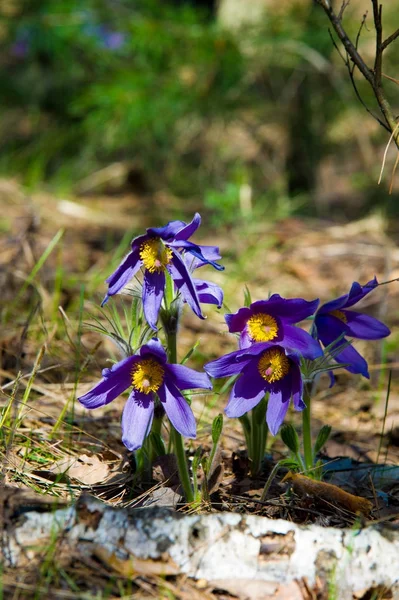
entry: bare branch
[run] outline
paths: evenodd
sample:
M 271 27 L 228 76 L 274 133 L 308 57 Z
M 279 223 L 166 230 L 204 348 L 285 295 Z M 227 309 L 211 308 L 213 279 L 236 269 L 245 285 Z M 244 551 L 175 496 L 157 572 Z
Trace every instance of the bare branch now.
M 350 0 L 343 0 L 342 3 L 341 8 L 338 15 L 338 19 L 341 20 L 342 20 L 344 12 L 348 5 L 350 4 Z
M 374 74 L 374 80 L 376 86 L 381 86 L 382 59 L 382 5 L 378 5 L 378 0 L 372 0 L 373 10 L 374 24 L 376 32 L 376 49 L 375 53 Z
M 358 50 L 358 46 L 362 30 L 365 25 L 368 14 L 368 12 L 366 11 L 363 16 L 356 38 L 355 45 L 356 50 Z
M 394 33 L 389 36 L 381 45 L 382 51 L 383 51 L 394 41 L 399 37 L 399 29 L 397 29 Z
M 358 50 L 358 44 L 361 31 L 365 21 L 365 15 L 354 44 L 348 36 L 342 24 L 342 16 L 347 4 L 345 0 L 343 0 L 338 16 L 334 11 L 332 6 L 330 0 L 316 0 L 316 3 L 320 5 L 324 10 L 342 44 L 347 52 L 348 58 L 346 62 L 353 87 L 357 96 L 370 114 L 372 114 L 361 99 L 354 80 L 354 70 L 356 66 L 360 72 L 372 88 L 381 112 L 385 120 L 385 124 L 377 117 L 377 121 L 393 134 L 393 139 L 399 150 L 399 132 L 397 129 L 397 121 L 390 105 L 384 94 L 382 83 L 382 57 L 384 49 L 399 36 L 399 30 L 396 31 L 383 42 L 382 39 L 382 5 L 378 5 L 378 0 L 371 0 L 373 8 L 374 25 L 376 32 L 376 48 L 374 66 L 373 70 L 368 67 Z M 352 61 L 353 65 L 351 66 L 349 61 Z

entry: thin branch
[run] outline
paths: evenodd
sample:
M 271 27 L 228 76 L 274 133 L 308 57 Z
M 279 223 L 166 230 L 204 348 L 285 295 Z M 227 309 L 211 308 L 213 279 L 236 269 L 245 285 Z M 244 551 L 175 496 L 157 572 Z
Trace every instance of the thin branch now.
M 385 129 L 389 132 L 391 132 L 390 128 L 377 116 L 371 111 L 366 104 L 360 94 L 357 87 L 356 82 L 354 78 L 355 63 L 349 61 L 348 54 L 346 52 L 346 59 L 343 55 L 334 38 L 330 29 L 328 29 L 329 34 L 333 44 L 348 70 L 349 75 L 351 83 L 357 98 L 361 104 L 370 115 Z M 356 40 L 356 49 L 358 44 L 360 35 L 362 29 L 365 24 L 367 13 L 365 13 L 358 32 Z
M 394 41 L 399 37 L 399 29 L 397 29 L 394 33 L 389 36 L 381 45 L 382 51 L 383 51 Z
M 374 68 L 374 76 L 375 86 L 381 86 L 382 59 L 382 5 L 378 5 L 378 0 L 372 0 L 374 24 L 376 32 L 376 46 Z
M 348 70 L 352 86 L 359 101 L 368 113 L 383 127 L 386 131 L 391 132 L 391 129 L 376 115 L 368 107 L 362 98 L 358 90 L 354 76 L 354 66 L 352 70 L 350 69 L 348 64 Z
M 358 32 L 356 37 L 355 46 L 356 50 L 358 50 L 358 46 L 362 30 L 365 25 L 368 14 L 368 12 L 366 11 L 363 16 Z
M 354 67 L 356 66 L 365 79 L 366 79 L 372 88 L 382 114 L 383 114 L 386 124 L 384 126 L 388 131 L 393 132 L 393 139 L 399 150 L 399 133 L 396 128 L 397 122 L 390 105 L 384 94 L 382 83 L 382 56 L 384 48 L 395 39 L 399 36 L 398 30 L 382 43 L 382 6 L 378 4 L 378 0 L 372 0 L 374 23 L 376 31 L 376 49 L 374 69 L 370 69 L 364 61 L 357 48 L 360 30 L 356 39 L 356 45 L 351 41 L 342 25 L 341 19 L 343 12 L 344 2 L 338 15 L 334 11 L 329 0 L 316 0 L 316 3 L 320 5 L 326 13 L 337 35 L 344 47 L 348 55 L 348 64 L 350 59 L 353 63 L 353 67 L 348 69 L 357 97 L 360 98 L 354 83 Z M 383 124 L 378 118 L 379 123 Z
M 352 61 L 355 63 L 359 70 L 372 87 L 374 84 L 374 76 L 372 71 L 366 64 L 363 59 L 343 28 L 341 21 L 335 13 L 327 0 L 316 0 L 317 3 L 324 9 L 338 36 L 345 48 Z
M 338 15 L 339 20 L 342 20 L 344 12 L 347 7 L 350 3 L 350 0 L 343 0 L 342 3 L 341 8 Z

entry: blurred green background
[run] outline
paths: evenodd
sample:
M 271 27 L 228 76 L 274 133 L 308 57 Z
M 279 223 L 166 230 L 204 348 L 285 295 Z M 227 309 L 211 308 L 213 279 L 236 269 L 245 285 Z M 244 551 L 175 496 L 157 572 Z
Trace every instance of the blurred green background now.
M 310 0 L 196 1 L 168 0 L 3 0 L 0 6 L 1 17 L 0 100 L 0 174 L 17 178 L 30 189 L 45 184 L 51 189 L 76 194 L 133 192 L 147 196 L 165 191 L 177 207 L 185 203 L 205 212 L 214 226 L 229 225 L 241 218 L 281 218 L 296 212 L 341 220 L 359 217 L 377 206 L 384 211 L 395 204 L 387 192 L 396 152 L 391 147 L 382 187 L 376 184 L 389 135 L 370 117 L 356 98 L 343 62 L 332 44 L 324 11 Z M 345 14 L 345 27 L 355 37 L 365 11 L 372 9 L 369 0 L 353 0 Z M 370 17 L 360 39 L 360 49 L 372 65 L 374 33 Z M 394 43 L 385 55 L 384 72 L 397 79 L 397 50 Z M 387 36 L 393 31 L 397 13 L 394 2 L 384 2 L 384 20 Z M 357 77 L 359 90 L 366 104 L 377 113 L 375 102 L 367 84 Z M 398 114 L 397 84 L 386 79 L 387 94 Z

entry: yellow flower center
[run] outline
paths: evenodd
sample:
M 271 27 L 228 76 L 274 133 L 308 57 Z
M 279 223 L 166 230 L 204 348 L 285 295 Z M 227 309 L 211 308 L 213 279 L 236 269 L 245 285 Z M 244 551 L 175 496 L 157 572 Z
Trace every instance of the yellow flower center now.
M 135 389 L 143 393 L 148 394 L 152 392 L 157 392 L 157 391 L 163 382 L 164 376 L 164 370 L 159 363 L 152 359 L 146 359 L 134 364 L 132 372 L 132 384 Z
M 282 379 L 288 374 L 290 366 L 289 360 L 283 350 L 279 348 L 273 348 L 268 350 L 267 350 L 262 354 L 258 364 L 258 370 L 263 379 L 264 379 L 269 383 L 273 383 Z
M 345 323 L 347 323 L 347 317 L 343 311 L 338 310 L 334 310 L 329 312 L 329 314 L 336 317 L 336 318 Z
M 154 238 L 146 241 L 141 245 L 139 255 L 146 270 L 147 270 L 151 273 L 164 271 L 167 264 L 169 264 L 172 258 L 172 250 L 164 245 L 160 238 Z
M 254 315 L 248 320 L 247 324 L 248 332 L 251 338 L 256 342 L 263 342 L 270 341 L 277 337 L 278 333 L 278 325 L 276 320 L 270 315 L 263 313 L 259 313 Z

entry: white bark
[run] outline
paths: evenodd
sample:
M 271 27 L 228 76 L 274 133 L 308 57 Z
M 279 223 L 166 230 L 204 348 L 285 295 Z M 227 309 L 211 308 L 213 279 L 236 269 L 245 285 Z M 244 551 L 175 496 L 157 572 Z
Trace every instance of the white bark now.
M 324 581 L 324 587 L 337 590 L 335 597 L 344 600 L 368 589 L 383 586 L 392 590 L 393 598 L 399 599 L 399 531 L 373 526 L 363 529 L 342 530 L 315 526 L 298 526 L 287 521 L 254 516 L 229 513 L 184 515 L 164 508 L 120 509 L 108 506 L 91 497 L 82 497 L 76 505 L 51 512 L 28 511 L 15 522 L 9 522 L 3 530 L 3 549 L 5 566 L 20 568 L 37 558 L 39 548 L 43 549 L 55 533 L 64 550 L 69 548 L 85 556 L 94 554 L 123 574 L 132 575 L 136 573 L 183 574 L 196 579 L 203 579 L 231 590 L 238 589 L 245 583 L 250 598 L 257 598 L 256 591 L 250 592 L 249 582 L 262 582 L 263 597 L 280 586 L 292 586 L 296 581 L 305 579 L 310 587 Z

